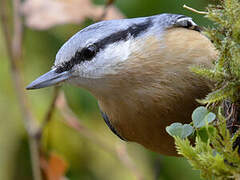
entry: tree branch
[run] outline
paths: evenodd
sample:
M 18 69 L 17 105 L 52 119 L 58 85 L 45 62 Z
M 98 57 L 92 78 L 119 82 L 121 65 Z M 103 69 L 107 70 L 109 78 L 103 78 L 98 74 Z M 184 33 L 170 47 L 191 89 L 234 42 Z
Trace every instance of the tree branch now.
M 103 12 L 99 19 L 96 21 L 101 21 L 105 19 L 106 16 L 108 11 L 108 7 L 112 5 L 113 4 L 115 0 L 106 0 L 104 7 Z
M 198 14 L 206 15 L 209 13 L 204 11 L 199 11 L 184 4 L 183 7 L 184 8 Z
M 64 122 L 66 125 L 74 129 L 80 133 L 85 137 L 92 141 L 93 143 L 98 145 L 108 152 L 112 154 L 112 155 L 116 155 L 115 152 L 114 148 L 113 148 L 105 143 L 107 142 L 105 142 L 92 132 L 87 129 L 83 124 L 80 124 L 80 122 L 78 119 L 71 110 L 68 105 L 66 101 L 65 96 L 63 92 L 61 92 L 56 102 L 56 105 L 63 117 L 65 121 Z
M 60 89 L 60 87 L 59 86 L 55 86 L 54 88 L 53 97 L 49 107 L 46 113 L 42 123 L 38 130 L 37 131 L 35 135 L 39 142 L 40 143 L 44 129 L 49 122 L 52 118 L 52 116 L 54 112 L 57 99 L 59 95 Z
M 34 133 L 36 129 L 36 124 L 31 112 L 27 104 L 27 98 L 24 92 L 22 76 L 22 73 L 17 61 L 21 59 L 22 46 L 22 23 L 21 18 L 19 14 L 19 10 L 20 0 L 13 0 L 14 8 L 13 6 L 14 20 L 14 30 L 13 34 L 14 40 L 11 39 L 11 33 L 8 22 L 9 17 L 6 12 L 7 4 L 6 0 L 1 0 L 0 11 L 1 21 L 4 35 L 5 39 L 6 47 L 9 58 L 10 65 L 10 69 L 17 98 L 24 123 L 26 129 L 28 134 L 30 152 L 31 154 L 31 160 L 34 180 L 41 180 L 41 174 L 39 160 L 39 153 L 37 140 L 34 137 Z
M 22 37 L 23 31 L 23 24 L 21 18 L 22 18 L 19 11 L 20 9 L 20 5 L 21 1 L 19 0 L 13 0 L 13 6 L 14 12 L 13 16 L 14 24 L 14 32 L 12 41 L 12 45 L 13 55 L 17 57 L 14 57 L 14 59 L 21 59 L 22 57 L 22 41 L 23 35 Z
M 144 180 L 143 176 L 136 166 L 136 165 L 133 161 L 129 155 L 127 151 L 126 146 L 125 144 L 120 144 L 120 143 L 116 145 L 116 150 L 118 157 L 125 166 L 135 175 L 137 180 Z
M 101 148 L 120 160 L 135 176 L 137 180 L 141 180 L 145 179 L 143 175 L 140 173 L 142 172 L 137 169 L 137 167 L 134 163 L 130 158 L 126 150 L 125 146 L 117 146 L 117 148 L 113 148 L 113 147 L 109 145 L 104 141 L 99 136 L 95 134 L 82 124 L 81 125 L 80 121 L 74 114 L 69 107 L 66 101 L 65 96 L 63 92 L 60 92 L 56 102 L 56 105 L 63 117 L 65 121 L 64 122 L 66 125 L 74 129 L 82 135 L 91 141 L 95 144 L 101 147 Z

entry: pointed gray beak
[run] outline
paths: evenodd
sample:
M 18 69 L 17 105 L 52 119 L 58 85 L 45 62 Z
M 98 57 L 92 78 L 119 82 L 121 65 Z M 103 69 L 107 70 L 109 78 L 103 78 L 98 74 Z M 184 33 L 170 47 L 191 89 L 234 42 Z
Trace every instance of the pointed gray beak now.
M 50 86 L 55 85 L 66 80 L 70 77 L 70 73 L 67 71 L 60 73 L 56 73 L 55 70 L 57 69 L 52 69 L 52 70 L 44 74 L 35 80 L 26 87 L 27 90 L 36 89 L 38 89 Z

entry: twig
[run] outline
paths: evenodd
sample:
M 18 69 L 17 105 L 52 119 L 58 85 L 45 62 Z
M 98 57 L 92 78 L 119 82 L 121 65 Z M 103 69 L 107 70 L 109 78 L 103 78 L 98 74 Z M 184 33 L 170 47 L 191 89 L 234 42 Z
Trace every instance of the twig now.
M 14 32 L 13 36 L 12 45 L 13 55 L 17 57 L 14 57 L 14 59 L 21 59 L 22 57 L 22 44 L 23 24 L 21 20 L 21 16 L 19 10 L 20 5 L 21 1 L 19 0 L 13 0 L 14 16 L 13 14 L 14 24 Z
M 39 141 L 41 140 L 42 134 L 44 130 L 44 129 L 51 119 L 54 112 L 57 99 L 59 95 L 60 89 L 60 87 L 59 86 L 55 86 L 54 88 L 53 97 L 49 107 L 47 111 L 45 116 L 44 117 L 43 121 L 40 127 L 36 133 L 36 135 L 35 133 L 36 137 L 38 140 Z
M 10 58 L 10 60 L 14 59 L 10 56 L 12 56 L 11 43 L 12 45 L 11 37 L 9 29 L 9 23 L 8 25 L 9 20 L 6 12 L 7 9 L 6 0 L 2 0 L 1 2 L 0 9 L 0 15 L 2 26 L 4 36 L 6 45 L 6 49 L 8 54 Z
M 125 150 L 123 146 L 119 147 L 118 145 L 118 149 L 116 149 L 109 145 L 104 141 L 97 135 L 92 132 L 86 127 L 82 124 L 80 124 L 80 121 L 74 114 L 68 106 L 63 92 L 60 92 L 56 102 L 56 105 L 63 117 L 64 117 L 65 121 L 64 121 L 66 125 L 74 129 L 82 135 L 93 142 L 95 144 L 99 146 L 104 150 L 108 152 L 115 157 L 119 157 L 117 158 L 125 165 L 126 165 L 129 170 L 136 176 L 138 180 L 143 180 L 143 175 L 142 175 L 128 155 L 127 151 Z
M 42 127 L 43 127 L 51 120 L 55 107 L 56 101 L 58 97 L 60 88 L 59 86 L 56 86 L 54 87 L 53 98 L 46 114 L 43 122 Z
M 39 162 L 39 154 L 37 142 L 33 135 L 36 129 L 36 124 L 29 108 L 27 104 L 27 98 L 24 92 L 22 77 L 21 75 L 22 75 L 21 71 L 18 66 L 17 61 L 17 60 L 21 58 L 17 56 L 16 52 L 20 52 L 22 51 L 21 46 L 14 46 L 14 48 L 21 48 L 17 50 L 13 50 L 13 42 L 11 38 L 10 31 L 11 33 L 8 23 L 10 21 L 7 21 L 8 16 L 6 12 L 7 6 L 6 0 L 1 0 L 0 11 L 1 21 L 3 29 L 8 56 L 9 56 L 10 66 L 11 73 L 17 98 L 24 122 L 24 124 L 28 134 L 30 152 L 31 154 L 32 169 L 33 171 L 34 180 L 41 180 L 41 174 Z M 16 39 L 22 39 L 22 33 L 18 32 L 19 28 L 21 28 L 21 17 L 14 17 L 14 29 L 13 36 L 16 36 Z M 13 9 L 14 13 L 14 16 L 19 16 L 18 10 L 19 10 L 20 1 L 18 0 L 14 0 L 13 3 L 15 4 Z
M 108 8 L 109 6 L 113 4 L 115 0 L 106 0 L 103 11 L 103 13 L 99 19 L 96 21 L 99 21 L 104 20 L 107 14 Z
M 142 180 L 144 179 L 141 173 L 137 168 L 132 159 L 130 158 L 128 153 L 127 152 L 125 144 L 120 144 L 120 143 L 116 145 L 116 152 L 117 150 L 118 157 L 123 163 L 124 164 L 125 164 L 128 169 L 131 170 L 136 177 L 137 180 Z
M 64 118 L 65 121 L 64 122 L 65 124 L 81 133 L 82 135 L 92 141 L 93 143 L 98 145 L 110 153 L 114 155 L 116 155 L 115 152 L 114 148 L 113 148 L 105 143 L 107 142 L 105 142 L 92 132 L 87 129 L 83 124 L 79 124 L 81 123 L 68 106 L 67 102 L 66 101 L 65 96 L 63 92 L 60 92 L 59 96 L 56 102 L 56 105 L 60 112 Z
M 193 12 L 199 14 L 206 15 L 209 13 L 205 11 L 199 11 L 184 4 L 183 7 L 184 8 L 189 10 Z

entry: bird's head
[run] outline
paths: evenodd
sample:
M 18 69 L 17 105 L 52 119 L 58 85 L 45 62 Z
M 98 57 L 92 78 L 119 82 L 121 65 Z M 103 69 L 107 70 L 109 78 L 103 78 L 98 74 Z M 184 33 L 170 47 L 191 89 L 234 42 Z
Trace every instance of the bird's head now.
M 146 52 L 142 49 L 147 46 L 151 49 L 151 44 L 145 44 L 147 43 L 146 39 L 153 37 L 160 42 L 166 29 L 174 27 L 184 27 L 198 30 L 198 28 L 191 18 L 182 15 L 168 14 L 161 14 L 155 16 L 131 19 L 113 20 L 99 22 L 89 26 L 78 32 L 63 45 L 57 53 L 54 65 L 51 70 L 37 79 L 27 86 L 27 89 L 37 89 L 54 85 L 65 81 L 69 81 L 80 86 L 90 86 L 97 82 L 103 83 L 97 80 L 103 80 L 121 74 L 124 69 L 126 68 L 128 63 L 132 63 L 130 57 L 134 57 L 133 54 L 140 54 L 144 51 L 144 58 L 152 53 L 150 52 Z M 137 68 L 141 68 L 141 66 L 136 66 Z

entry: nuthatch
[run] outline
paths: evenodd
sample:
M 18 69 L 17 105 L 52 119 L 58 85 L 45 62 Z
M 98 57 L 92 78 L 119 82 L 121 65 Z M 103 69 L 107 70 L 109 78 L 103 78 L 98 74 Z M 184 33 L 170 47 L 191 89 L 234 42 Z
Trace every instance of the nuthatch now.
M 210 40 L 200 33 L 200 29 L 190 18 L 183 15 L 169 14 L 161 14 L 154 16 L 130 19 L 112 20 L 99 22 L 89 26 L 80 31 L 67 41 L 61 48 L 57 54 L 54 66 L 51 70 L 37 79 L 27 86 L 27 89 L 37 89 L 57 84 L 66 81 L 88 90 L 97 98 L 102 115 L 106 123 L 113 132 L 123 140 L 132 141 L 136 142 L 155 152 L 168 155 L 176 155 L 173 138 L 166 133 L 165 127 L 174 122 L 178 122 L 185 123 L 191 121 L 191 114 L 197 105 L 196 99 L 204 97 L 209 91 L 209 82 L 206 80 L 197 76 L 190 71 L 188 67 L 199 65 L 207 67 L 211 66 L 213 61 L 217 55 L 216 51 Z

